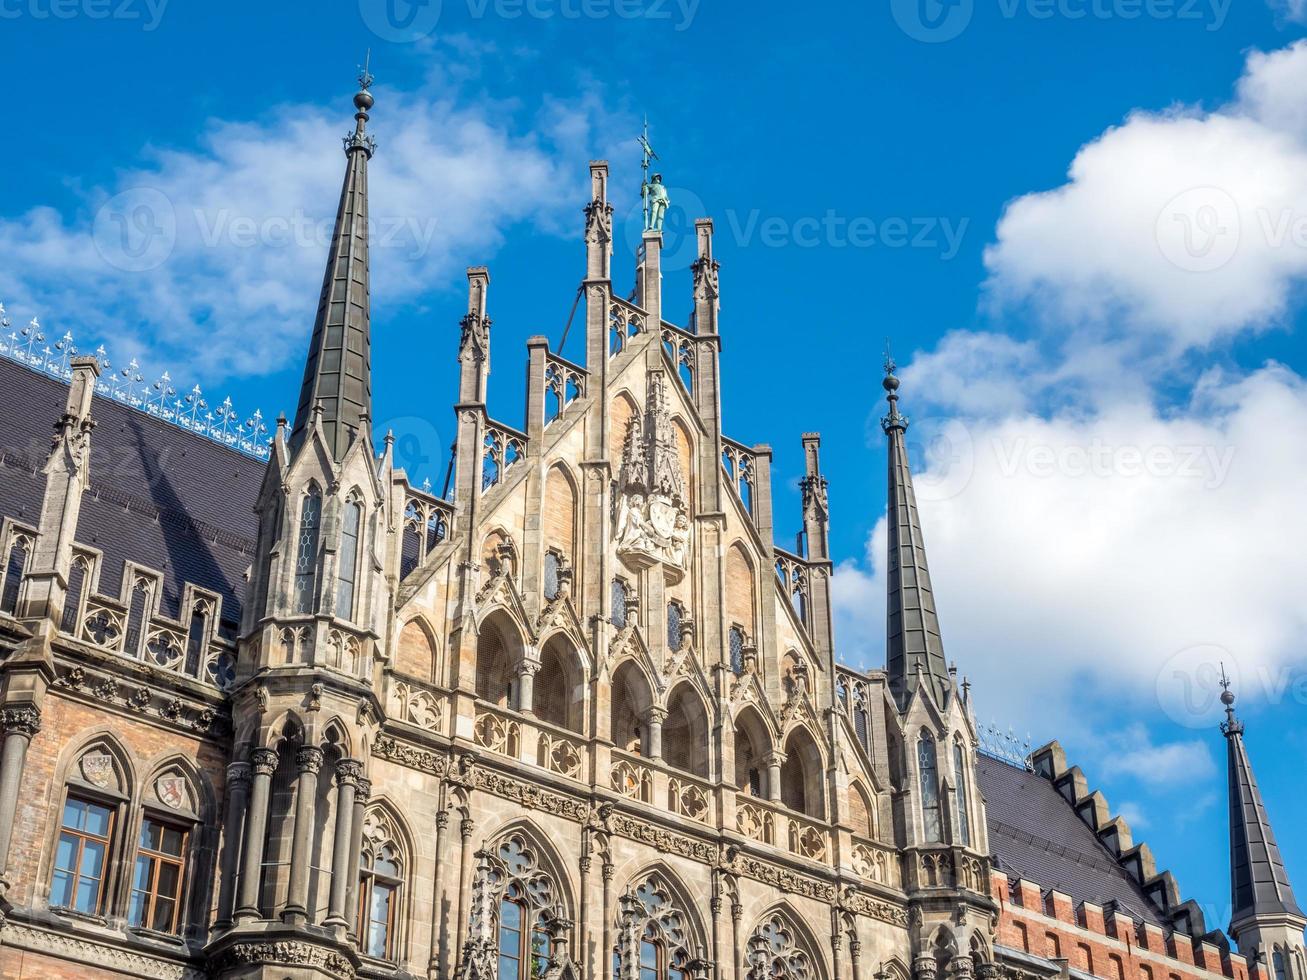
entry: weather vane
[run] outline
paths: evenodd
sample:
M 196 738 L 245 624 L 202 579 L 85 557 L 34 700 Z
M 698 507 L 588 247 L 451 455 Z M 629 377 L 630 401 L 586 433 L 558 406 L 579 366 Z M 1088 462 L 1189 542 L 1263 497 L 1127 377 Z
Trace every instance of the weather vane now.
M 369 70 L 370 64 L 370 48 L 368 48 L 365 55 L 365 64 L 360 67 L 360 72 L 358 80 L 362 89 L 367 90 L 373 82 L 374 78 Z
M 651 161 L 659 159 L 650 142 L 648 121 L 646 116 L 642 134 L 637 139 L 642 151 L 642 184 L 641 193 L 645 231 L 662 231 L 666 212 L 671 202 L 660 173 L 655 173 L 650 178 L 650 169 Z

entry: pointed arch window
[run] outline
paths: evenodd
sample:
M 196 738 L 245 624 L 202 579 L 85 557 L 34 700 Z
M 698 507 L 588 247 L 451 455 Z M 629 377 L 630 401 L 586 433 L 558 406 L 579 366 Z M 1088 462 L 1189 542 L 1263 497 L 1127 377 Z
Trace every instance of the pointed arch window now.
M 147 816 L 143 822 L 133 871 L 128 920 L 135 927 L 165 933 L 177 933 L 179 923 L 187 834 L 185 830 Z
M 970 804 L 963 747 L 960 741 L 955 740 L 953 747 L 953 770 L 958 820 L 958 842 L 965 846 L 971 846 L 970 824 Z
M 689 980 L 691 960 L 687 938 L 688 926 L 684 912 L 677 908 L 667 884 L 656 875 L 629 890 L 620 900 L 619 942 L 614 952 L 614 979 L 622 980 Z
M 938 765 L 936 746 L 934 739 L 924 731 L 918 740 L 917 749 L 923 829 L 925 841 L 929 843 L 937 843 L 943 841 L 940 801 Z
M 143 641 L 145 636 L 151 593 L 151 580 L 139 575 L 134 582 L 129 604 L 125 645 L 125 652 L 131 657 L 140 657 L 144 655 L 145 646 Z
M 667 606 L 667 646 L 669 651 L 676 652 L 680 650 L 682 643 L 682 627 L 685 617 L 684 607 L 677 600 L 672 600 Z
M 184 671 L 188 676 L 198 677 L 207 646 L 209 622 L 211 611 L 207 603 L 196 601 L 193 605 L 190 624 L 188 629 Z
M 742 627 L 735 625 L 729 629 L 729 650 L 731 671 L 738 676 L 744 674 L 744 651 L 746 643 L 745 634 Z
M 497 980 L 538 980 L 550 967 L 553 948 L 550 932 L 550 918 L 556 911 L 553 880 L 540 868 L 536 853 L 520 835 L 514 834 L 499 844 L 494 856 L 503 874 L 503 887 L 498 906 L 497 943 L 498 955 Z
M 10 548 L 5 568 L 3 589 L 0 593 L 0 611 L 13 615 L 16 611 L 21 584 L 26 570 L 30 550 L 28 539 L 24 537 L 16 537 Z
M 110 807 L 100 802 L 70 794 L 65 802 L 51 880 L 50 906 L 70 909 L 90 915 L 100 914 L 108 868 L 108 856 L 115 823 L 115 813 Z
M 761 923 L 748 941 L 746 954 L 749 966 L 748 977 L 775 980 L 815 980 L 817 974 L 808 953 L 800 948 L 790 927 L 779 915 L 772 915 Z
M 65 633 L 76 635 L 77 627 L 82 615 L 83 598 L 88 570 L 88 563 L 86 557 L 78 556 L 73 561 L 70 571 L 60 629 Z
M 363 516 L 361 503 L 351 500 L 345 507 L 342 522 L 339 554 L 336 614 L 338 618 L 353 622 L 361 535 Z
M 316 612 L 316 583 L 318 560 L 318 547 L 322 508 L 322 499 L 318 490 L 312 489 L 303 497 L 296 546 L 294 591 L 294 613 L 307 614 Z
M 558 598 L 559 590 L 559 575 L 561 564 L 561 555 L 552 549 L 546 552 L 544 559 L 544 570 L 543 593 L 546 600 L 551 602 Z
M 611 623 L 620 630 L 627 626 L 627 613 L 626 608 L 628 593 L 626 582 L 619 577 L 613 579 L 611 587 Z
M 1276 948 L 1272 956 L 1275 980 L 1288 980 L 1287 965 L 1284 951 L 1280 948 Z
M 388 843 L 372 848 L 364 848 L 360 858 L 360 878 L 358 920 L 358 933 L 363 951 L 369 956 L 382 960 L 393 959 L 395 925 L 402 870 L 401 863 L 394 847 Z

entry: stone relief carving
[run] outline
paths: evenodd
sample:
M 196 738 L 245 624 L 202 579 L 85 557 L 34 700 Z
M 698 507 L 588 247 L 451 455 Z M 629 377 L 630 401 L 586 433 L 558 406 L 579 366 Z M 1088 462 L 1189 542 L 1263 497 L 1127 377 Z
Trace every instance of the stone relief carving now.
M 626 563 L 638 568 L 662 563 L 675 580 L 679 580 L 687 567 L 690 533 L 686 488 L 683 484 L 674 429 L 667 403 L 666 377 L 663 371 L 650 371 L 648 377 L 648 402 L 643 420 L 633 418 L 626 433 L 619 477 L 619 492 L 615 533 L 618 553 Z

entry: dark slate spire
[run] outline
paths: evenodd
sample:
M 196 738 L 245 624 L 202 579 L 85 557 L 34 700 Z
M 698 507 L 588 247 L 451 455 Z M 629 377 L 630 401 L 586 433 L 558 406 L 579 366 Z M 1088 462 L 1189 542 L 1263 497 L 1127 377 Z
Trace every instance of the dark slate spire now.
M 373 80 L 365 66 L 359 77 L 360 90 L 354 97 L 356 129 L 344 139 L 347 166 L 290 442 L 292 449 L 299 450 L 312 423 L 315 406 L 321 406 L 321 424 L 333 457 L 339 462 L 356 434 L 367 424 L 371 411 L 369 269 L 367 165 L 375 149 L 375 140 L 365 132 L 373 97 L 368 90 Z
M 898 380 L 893 361 L 887 357 L 884 385 L 890 410 L 881 422 L 889 441 L 888 507 L 887 663 L 890 685 L 900 708 L 905 708 L 912 695 L 924 684 L 931 690 L 938 704 L 943 705 L 952 685 L 945 660 L 904 436 L 910 421 L 898 411 Z
M 1223 670 L 1221 700 L 1226 706 L 1227 720 L 1220 726 L 1227 740 L 1230 820 L 1232 904 L 1231 932 L 1239 942 L 1239 927 L 1259 917 L 1303 916 L 1289 881 L 1243 740 L 1244 725 L 1236 716 L 1233 705 L 1235 698 Z

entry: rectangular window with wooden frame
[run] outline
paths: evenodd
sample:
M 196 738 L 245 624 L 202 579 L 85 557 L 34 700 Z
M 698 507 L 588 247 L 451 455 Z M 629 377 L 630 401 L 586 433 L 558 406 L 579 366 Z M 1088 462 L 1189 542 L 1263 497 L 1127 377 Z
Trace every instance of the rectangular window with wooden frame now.
M 65 908 L 89 915 L 97 915 L 101 912 L 115 813 L 109 806 L 70 795 L 65 802 L 59 839 L 57 845 L 51 882 L 50 905 L 57 908 Z
M 178 932 L 187 833 L 182 829 L 147 816 L 143 822 L 136 859 L 133 868 L 128 920 L 132 926 L 164 933 Z

